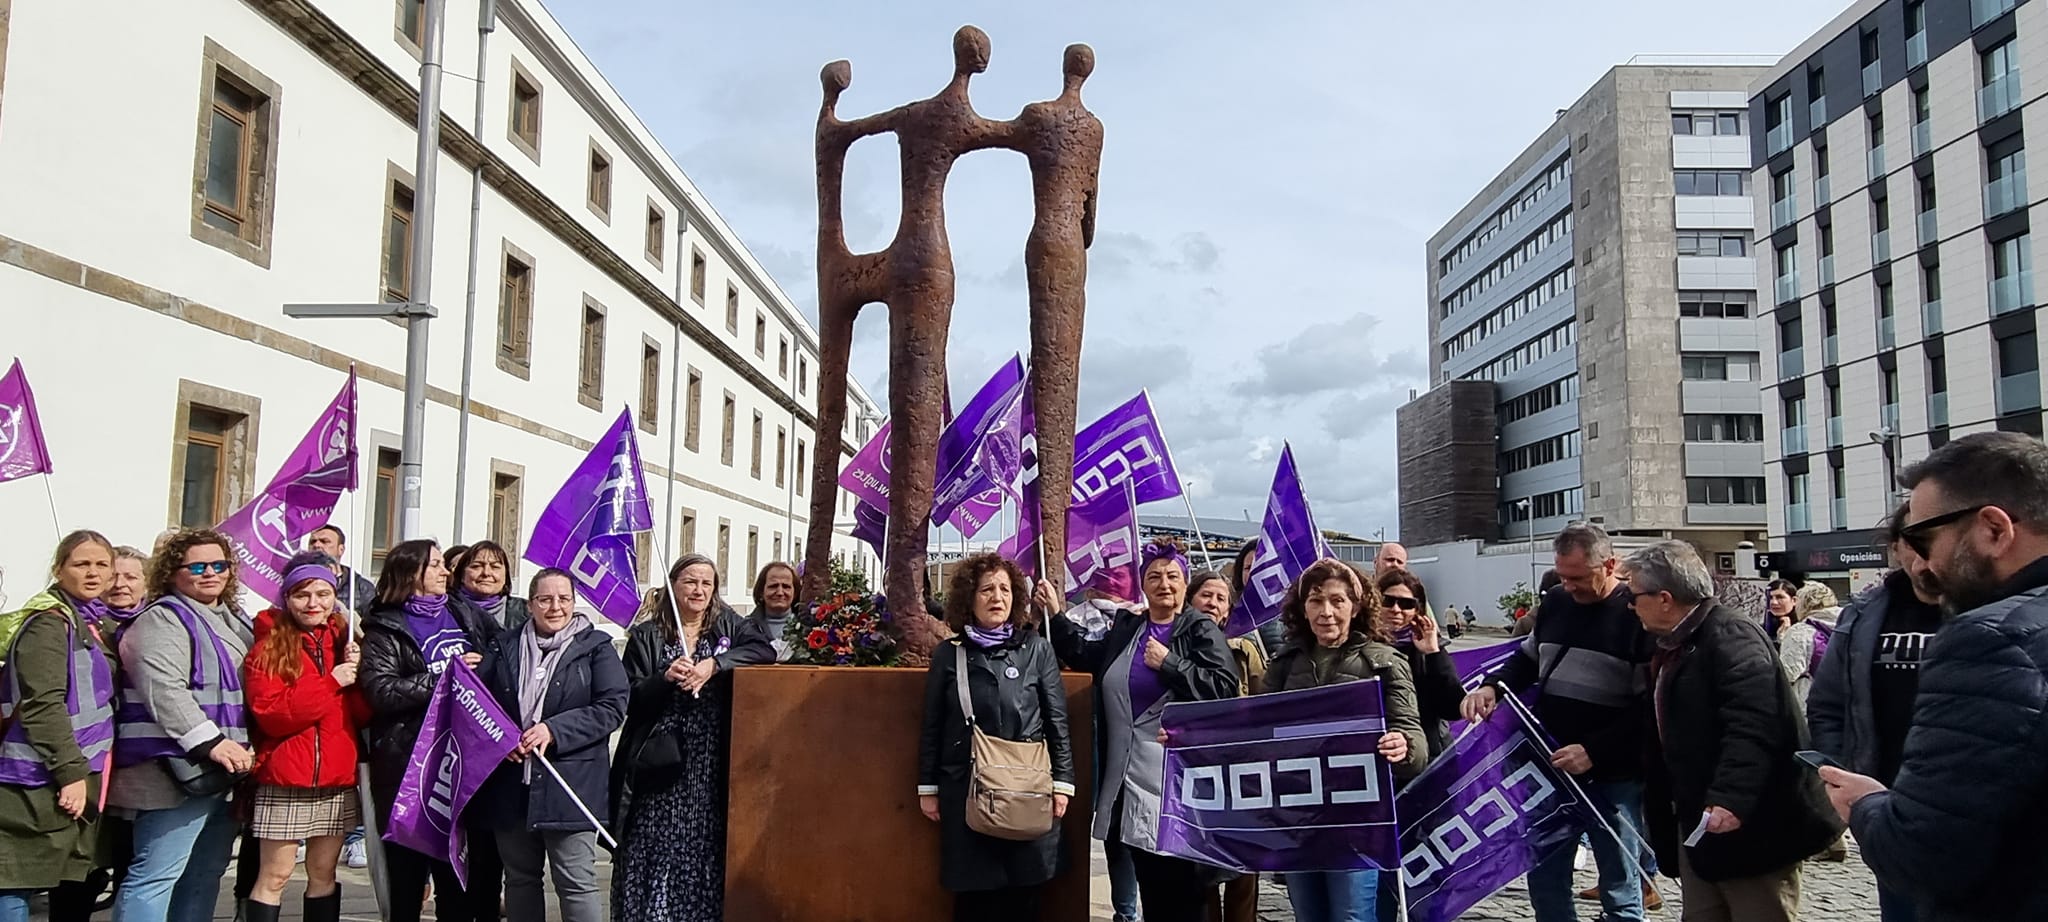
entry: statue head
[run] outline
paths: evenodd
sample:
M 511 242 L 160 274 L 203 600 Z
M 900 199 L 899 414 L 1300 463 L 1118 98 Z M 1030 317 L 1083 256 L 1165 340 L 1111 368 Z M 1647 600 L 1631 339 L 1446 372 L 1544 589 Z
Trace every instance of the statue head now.
M 850 62 L 842 59 L 828 63 L 822 68 L 820 76 L 826 107 L 834 105 L 843 91 L 850 86 L 851 74 Z
M 1095 55 L 1089 44 L 1077 43 L 1066 47 L 1063 60 L 1063 72 L 1067 87 L 1076 89 L 1091 75 L 1095 65 Z
M 959 77 L 986 72 L 991 53 L 990 39 L 984 31 L 972 25 L 963 25 L 954 36 L 955 77 Z

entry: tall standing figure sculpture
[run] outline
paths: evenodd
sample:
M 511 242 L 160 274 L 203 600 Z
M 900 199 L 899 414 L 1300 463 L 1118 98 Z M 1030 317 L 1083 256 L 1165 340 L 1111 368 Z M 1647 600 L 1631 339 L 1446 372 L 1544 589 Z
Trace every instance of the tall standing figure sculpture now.
M 1063 560 L 1065 511 L 1070 483 L 1087 246 L 1092 234 L 1102 129 L 1081 103 L 1079 89 L 1093 65 L 1093 51 L 1078 44 L 1067 49 L 1065 90 L 1054 101 L 1031 104 L 1015 121 L 992 121 L 976 114 L 968 97 L 968 81 L 988 65 L 990 46 L 985 32 L 966 25 L 954 37 L 955 70 L 951 81 L 933 97 L 864 118 L 841 120 L 835 111 L 839 96 L 851 83 L 851 64 L 836 60 L 822 69 L 823 99 L 815 139 L 819 194 L 818 274 L 821 339 L 818 417 L 805 587 L 807 597 L 821 598 L 829 581 L 829 560 L 845 414 L 846 378 L 853 325 L 861 308 L 880 301 L 890 312 L 891 485 L 884 585 L 911 664 L 919 663 L 947 631 L 922 613 L 923 580 L 937 443 L 943 423 L 946 372 L 944 357 L 956 283 L 944 219 L 944 186 L 953 164 L 963 153 L 1001 147 L 1024 153 L 1031 164 L 1037 213 L 1026 250 L 1041 491 L 1045 496 L 1041 528 L 1045 560 Z M 902 215 L 893 241 L 881 251 L 855 255 L 846 245 L 842 215 L 844 163 L 847 151 L 860 137 L 895 133 L 901 154 Z

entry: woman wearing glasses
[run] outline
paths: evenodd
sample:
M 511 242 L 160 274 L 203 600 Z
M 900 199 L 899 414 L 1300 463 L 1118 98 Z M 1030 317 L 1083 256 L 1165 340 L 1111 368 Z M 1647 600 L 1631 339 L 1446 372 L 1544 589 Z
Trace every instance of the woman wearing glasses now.
M 1381 596 L 1380 624 L 1384 633 L 1406 660 L 1414 682 L 1422 725 L 1432 753 L 1443 753 L 1449 742 L 1447 723 L 1459 718 L 1459 709 L 1465 694 L 1457 667 L 1443 647 L 1436 622 L 1425 614 L 1430 609 L 1424 584 L 1407 570 L 1388 570 L 1374 582 Z
M 116 716 L 115 768 L 107 797 L 111 809 L 133 820 L 134 856 L 114 906 L 114 918 L 123 922 L 203 922 L 210 919 L 238 829 L 229 804 L 233 782 L 253 767 L 240 667 L 253 641 L 251 623 L 233 603 L 239 593 L 228 538 L 210 529 L 188 529 L 173 534 L 152 562 L 148 589 L 155 601 L 122 633 L 120 644 L 125 696 Z

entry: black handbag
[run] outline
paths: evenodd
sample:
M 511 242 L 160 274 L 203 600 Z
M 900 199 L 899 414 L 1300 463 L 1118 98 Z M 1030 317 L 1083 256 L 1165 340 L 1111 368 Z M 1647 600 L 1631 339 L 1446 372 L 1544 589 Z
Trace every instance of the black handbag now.
M 167 756 L 160 758 L 160 762 L 173 781 L 188 797 L 207 797 L 219 795 L 231 789 L 242 779 L 243 775 L 231 773 L 211 758 L 197 759 L 187 756 Z
M 644 791 L 662 790 L 678 781 L 683 773 L 683 757 L 679 740 L 672 732 L 651 735 L 640 748 L 631 768 L 634 785 Z

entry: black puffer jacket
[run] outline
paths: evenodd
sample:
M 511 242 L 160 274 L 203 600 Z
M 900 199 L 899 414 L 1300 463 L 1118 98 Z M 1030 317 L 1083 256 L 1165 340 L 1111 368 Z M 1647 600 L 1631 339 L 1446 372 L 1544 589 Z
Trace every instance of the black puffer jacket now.
M 1075 777 L 1064 690 L 1058 661 L 1049 642 L 1034 630 L 1019 630 L 1006 642 L 990 649 L 955 639 L 941 644 L 933 653 L 927 679 L 919 755 L 919 794 L 937 794 L 941 815 L 941 885 L 953 892 L 1034 886 L 1051 879 L 1060 868 L 1060 828 L 1032 841 L 1009 841 L 981 835 L 967 828 L 964 810 L 971 767 L 970 732 L 961 711 L 956 681 L 958 652 L 964 649 L 967 655 L 969 694 L 980 730 L 1001 740 L 1045 741 L 1056 793 L 1074 794 Z
M 406 626 L 406 611 L 403 604 L 377 604 L 363 617 L 359 681 L 373 714 L 367 730 L 372 797 L 379 816 L 387 816 L 408 763 L 438 677 L 428 671 L 422 652 Z M 468 637 L 471 648 L 481 654 L 493 633 L 478 617 L 475 608 L 451 602 L 448 609 Z
M 2023 569 L 2005 588 L 2006 598 L 1961 615 L 1940 628 L 1923 659 L 1913 725 L 1906 738 L 1903 764 L 1891 790 L 1861 799 L 1852 810 L 1851 826 L 1878 881 L 1914 899 L 1923 920 L 2048 920 L 2048 850 L 2041 846 L 2041 830 L 2048 827 L 2048 557 Z
M 1806 733 L 1792 691 L 1760 626 L 1745 616 L 1709 601 L 1711 607 L 1655 679 L 1662 727 L 1645 727 L 1649 759 L 1644 800 L 1645 824 L 1661 870 L 1672 877 L 1679 872 L 1679 849 L 1708 806 L 1724 807 L 1742 823 L 1733 833 L 1709 834 L 1685 852 L 1693 872 L 1711 882 L 1779 872 L 1825 849 L 1842 828 L 1814 772 L 1795 760 L 1793 753 L 1806 747 Z

